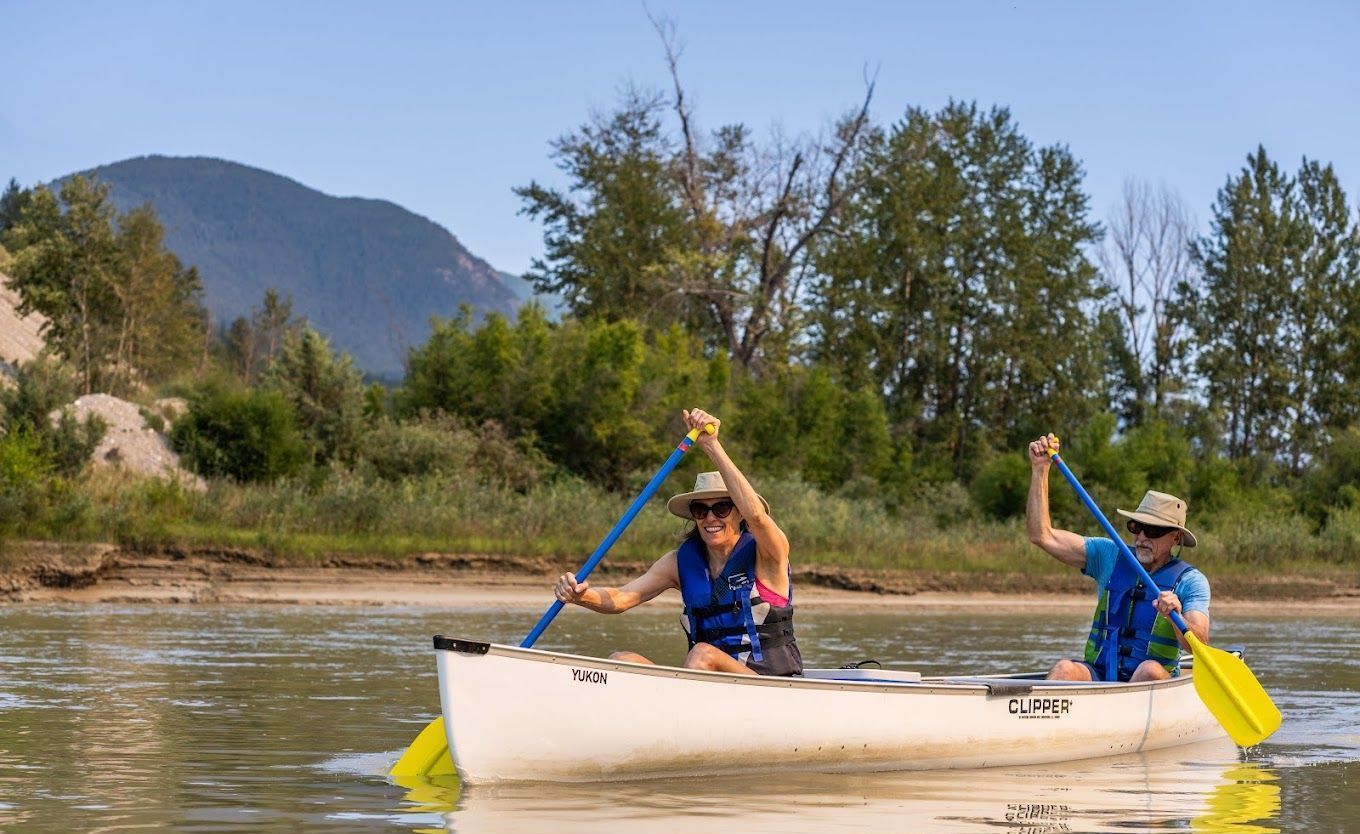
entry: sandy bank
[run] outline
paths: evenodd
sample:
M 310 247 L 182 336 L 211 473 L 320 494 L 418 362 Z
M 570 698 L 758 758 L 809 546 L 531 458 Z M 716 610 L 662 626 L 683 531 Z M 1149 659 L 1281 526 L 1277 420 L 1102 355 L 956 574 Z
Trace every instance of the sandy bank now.
M 462 554 L 422 554 L 402 559 L 336 557 L 308 565 L 275 562 L 267 554 L 238 550 L 208 549 L 136 552 L 109 545 L 10 545 L 0 555 L 0 602 L 306 604 L 405 605 L 443 607 L 541 608 L 550 600 L 549 587 L 558 567 L 542 559 Z M 842 607 L 976 611 L 1088 610 L 1093 602 L 1088 581 L 1077 575 L 950 574 L 856 570 L 805 565 L 796 570 L 800 608 Z M 1234 593 L 1240 582 L 1215 580 L 1215 609 L 1254 614 L 1317 613 L 1360 618 L 1360 579 L 1350 583 L 1314 578 L 1281 579 L 1262 589 L 1256 581 Z M 640 570 L 642 565 L 621 564 L 597 576 L 599 582 L 618 582 Z

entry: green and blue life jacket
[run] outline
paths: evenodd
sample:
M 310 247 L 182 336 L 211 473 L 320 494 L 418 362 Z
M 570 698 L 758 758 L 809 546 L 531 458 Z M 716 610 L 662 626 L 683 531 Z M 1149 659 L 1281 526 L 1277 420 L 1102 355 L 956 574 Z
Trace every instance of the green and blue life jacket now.
M 1084 659 L 1108 681 L 1126 681 L 1143 661 L 1152 659 L 1162 664 L 1172 676 L 1179 674 L 1180 647 L 1172 624 L 1158 613 L 1152 603 L 1162 591 L 1173 590 L 1183 575 L 1196 568 L 1177 558 L 1150 575 L 1158 589 L 1147 589 L 1126 558 L 1117 558 L 1109 582 L 1101 593 L 1085 649 Z
M 676 551 L 681 593 L 685 606 L 682 622 L 687 633 L 690 648 L 701 642 L 713 645 L 759 674 L 782 676 L 802 674 L 802 662 L 793 631 L 792 581 L 786 605 L 775 605 L 762 598 L 758 590 L 755 569 L 757 545 L 753 536 L 744 530 L 719 575 L 711 578 L 704 544 L 696 539 L 686 539 Z

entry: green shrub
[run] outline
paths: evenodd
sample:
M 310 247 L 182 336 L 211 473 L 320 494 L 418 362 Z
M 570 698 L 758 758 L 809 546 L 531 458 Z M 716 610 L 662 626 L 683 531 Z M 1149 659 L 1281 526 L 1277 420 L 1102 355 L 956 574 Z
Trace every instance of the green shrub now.
M 995 455 L 980 467 L 970 486 L 970 491 L 977 506 L 987 515 L 997 520 L 1024 514 L 1028 492 L 1031 470 L 1028 460 L 1018 452 Z
M 0 533 L 16 533 L 40 514 L 43 507 L 43 491 L 52 466 L 42 451 L 40 440 L 32 433 L 27 431 L 12 431 L 0 437 Z
M 356 467 L 361 474 L 390 481 L 435 475 L 448 475 L 470 468 L 477 441 L 456 417 L 426 414 L 404 422 L 382 421 L 373 426 L 360 441 Z
M 172 446 L 191 469 L 206 477 L 227 477 L 241 482 L 256 481 L 271 482 L 300 472 L 308 460 L 308 447 L 296 424 L 292 408 L 279 392 L 263 390 L 241 392 L 218 388 L 207 391 L 191 401 L 188 413 L 176 423 L 171 435 Z
M 38 453 L 50 462 L 55 473 L 65 477 L 73 476 L 82 470 L 107 429 L 107 423 L 92 413 L 83 421 L 76 420 L 67 407 L 75 395 L 75 373 L 66 365 L 52 358 L 41 357 L 21 366 L 15 375 L 15 386 L 11 389 L 0 389 L 0 412 L 4 412 L 0 430 L 11 433 L 24 433 L 37 443 Z M 54 413 L 60 414 L 54 424 L 49 415 Z

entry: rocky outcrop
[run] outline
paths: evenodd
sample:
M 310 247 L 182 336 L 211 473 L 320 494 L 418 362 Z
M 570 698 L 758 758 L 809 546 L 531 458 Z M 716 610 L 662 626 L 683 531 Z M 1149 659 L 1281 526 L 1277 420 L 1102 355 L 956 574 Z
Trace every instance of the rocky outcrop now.
M 167 481 L 173 480 L 198 491 L 206 491 L 206 484 L 203 479 L 180 466 L 179 457 L 170 447 L 165 435 L 148 425 L 147 416 L 151 417 L 167 428 L 187 409 L 183 400 L 169 399 L 158 400 L 150 410 L 106 394 L 91 394 L 79 398 L 69 408 L 77 421 L 84 422 L 89 415 L 97 415 L 107 426 L 106 433 L 92 454 L 92 464 L 97 467 L 113 467 L 136 475 L 157 477 Z M 60 414 L 54 413 L 51 418 L 57 419 Z
M 9 286 L 9 277 L 0 272 L 0 384 L 8 383 L 13 368 L 34 358 L 45 347 L 42 332 L 47 319 L 36 313 L 21 317 L 17 312 L 20 302 L 19 294 Z

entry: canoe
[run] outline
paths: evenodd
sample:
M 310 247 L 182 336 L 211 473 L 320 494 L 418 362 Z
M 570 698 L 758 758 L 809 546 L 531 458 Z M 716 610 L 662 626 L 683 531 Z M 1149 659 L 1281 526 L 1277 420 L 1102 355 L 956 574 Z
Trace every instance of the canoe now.
M 1044 681 L 1041 673 L 926 677 L 906 670 L 808 669 L 802 678 L 759 677 L 640 664 L 435 636 L 439 685 L 447 743 L 464 784 L 522 781 L 584 782 L 781 771 L 840 772 L 976 768 L 1050 763 L 1154 750 L 1223 737 L 1223 730 L 1195 693 L 1191 671 L 1165 681 L 1129 684 Z

